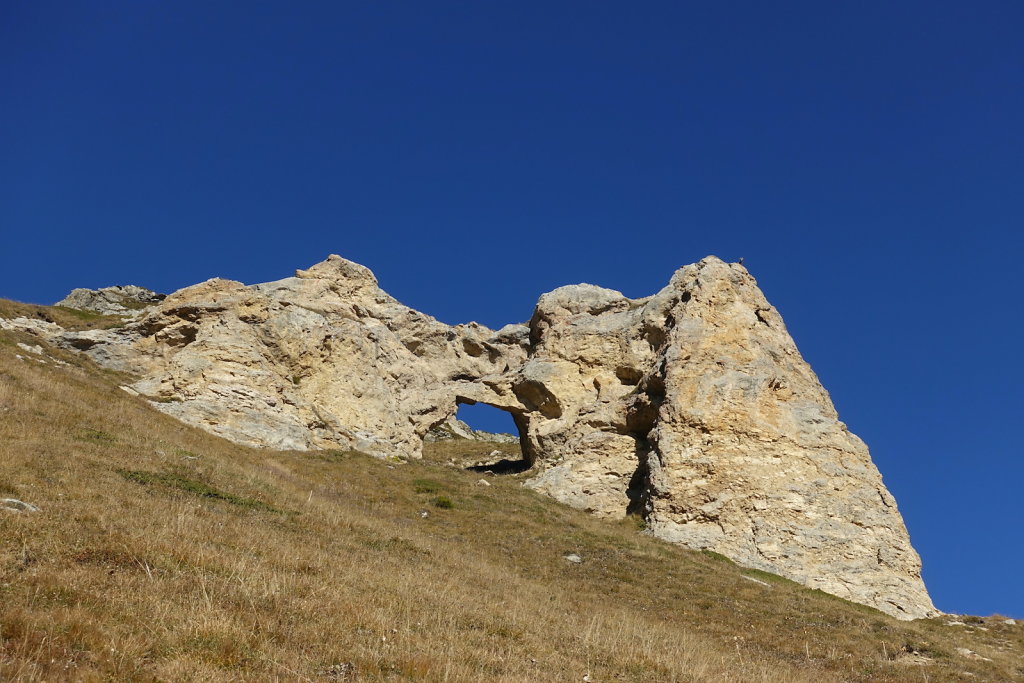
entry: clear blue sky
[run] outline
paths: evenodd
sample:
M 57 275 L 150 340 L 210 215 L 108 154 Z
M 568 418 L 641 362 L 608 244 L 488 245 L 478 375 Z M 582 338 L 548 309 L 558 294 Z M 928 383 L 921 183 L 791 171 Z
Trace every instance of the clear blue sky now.
M 373 268 L 385 288 L 403 302 L 452 323 L 474 319 L 492 326 L 527 319 L 539 293 L 583 280 L 642 297 L 661 288 L 676 268 L 712 253 L 731 261 L 743 256 L 838 405 L 841 416 L 868 444 L 908 523 L 934 599 L 943 610 L 1024 617 L 1021 429 L 1024 424 L 1020 258 L 1024 244 L 1024 3 L 1003 2 L 512 2 L 231 2 L 176 0 L 6 0 L 0 7 L 0 296 L 46 303 L 76 287 L 136 283 L 166 292 L 217 275 L 253 283 L 284 277 L 335 252 Z

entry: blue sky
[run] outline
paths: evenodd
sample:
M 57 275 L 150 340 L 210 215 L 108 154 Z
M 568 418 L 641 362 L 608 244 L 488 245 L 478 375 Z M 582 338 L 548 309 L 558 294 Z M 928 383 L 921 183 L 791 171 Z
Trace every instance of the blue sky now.
M 13 0 L 0 4 L 0 296 L 49 304 L 74 287 L 135 283 L 166 292 L 216 275 L 254 283 L 283 277 L 334 252 L 371 267 L 390 294 L 451 324 L 475 319 L 492 327 L 528 318 L 538 295 L 564 283 L 593 282 L 639 297 L 661 289 L 676 268 L 712 253 L 730 261 L 744 257 L 854 432 L 864 438 L 904 514 L 934 599 L 941 610 L 1024 617 L 1021 440 L 1024 376 L 1020 358 L 1024 197 L 1024 5 L 1018 2 L 685 3 L 254 2 Z M 504 426 L 481 413 L 472 417 L 480 426 Z

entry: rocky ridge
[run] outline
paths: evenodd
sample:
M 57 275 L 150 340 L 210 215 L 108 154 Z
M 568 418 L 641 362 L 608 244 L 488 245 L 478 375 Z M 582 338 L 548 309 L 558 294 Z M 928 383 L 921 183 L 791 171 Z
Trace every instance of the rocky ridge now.
M 140 379 L 125 387 L 159 409 L 238 443 L 286 449 L 353 448 L 384 457 L 417 457 L 429 432 L 453 419 L 459 403 L 482 402 L 512 413 L 532 475 L 526 484 L 568 504 L 608 517 L 640 514 L 653 535 L 696 549 L 705 549 L 905 619 L 936 614 L 920 576 L 920 563 L 895 504 L 863 444 L 838 418 L 830 398 L 796 348 L 781 319 L 744 267 L 711 257 L 677 270 L 664 290 L 639 300 L 591 284 L 562 287 L 540 297 L 530 323 L 491 330 L 475 323 L 449 326 L 400 304 L 382 290 L 370 270 L 335 255 L 284 280 L 252 286 L 217 278 L 179 291 L 143 310 L 138 317 L 117 330 L 73 332 L 35 324 L 35 333 L 55 343 L 82 351 L 104 366 L 132 373 Z
M 83 288 L 76 288 L 55 305 L 98 313 L 105 315 L 131 315 L 145 308 L 162 300 L 166 296 L 148 289 L 134 285 L 105 287 L 95 290 Z

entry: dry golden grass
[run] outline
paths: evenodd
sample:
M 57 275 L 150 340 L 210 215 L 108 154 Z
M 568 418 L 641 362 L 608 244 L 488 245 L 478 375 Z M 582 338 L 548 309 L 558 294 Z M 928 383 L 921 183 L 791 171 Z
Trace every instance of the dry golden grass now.
M 15 357 L 19 348 L 0 342 L 0 495 L 38 504 L 40 513 L 0 512 L 0 680 L 295 680 L 580 681 L 588 673 L 593 681 L 988 681 L 1024 679 L 1024 629 L 991 617 L 966 626 L 947 626 L 944 619 L 906 623 L 715 557 L 664 544 L 641 534 L 634 522 L 604 523 L 523 489 L 520 475 L 491 476 L 463 469 L 495 448 L 515 457 L 515 448 L 466 442 L 433 444 L 422 462 L 382 462 L 353 452 L 300 453 L 247 450 L 180 424 L 117 388 L 107 374 L 85 364 L 63 366 Z M 993 661 L 960 656 L 957 647 L 968 648 Z M 571 551 L 584 558 L 579 566 L 563 559 Z
M 120 326 L 124 321 L 124 317 L 113 315 L 104 315 L 89 311 L 80 310 L 59 306 L 47 306 L 17 302 L 12 300 L 0 299 L 0 318 L 12 319 L 22 317 L 56 323 L 67 329 L 77 330 L 86 329 L 103 329 Z

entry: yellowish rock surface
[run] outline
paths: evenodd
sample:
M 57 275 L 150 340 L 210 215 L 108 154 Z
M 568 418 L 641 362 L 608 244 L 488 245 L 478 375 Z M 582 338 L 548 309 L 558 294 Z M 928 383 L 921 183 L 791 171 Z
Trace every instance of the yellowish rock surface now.
M 528 485 L 568 504 L 608 517 L 641 514 L 651 534 L 692 548 L 716 551 L 742 564 L 775 573 L 905 619 L 936 614 L 920 576 L 920 563 L 896 506 L 862 442 L 840 421 L 828 395 L 799 353 L 782 320 L 743 267 L 711 257 L 677 271 L 662 292 L 638 301 L 593 285 L 565 286 L 540 297 L 530 322 L 494 331 L 473 323 L 451 327 L 403 305 L 382 291 L 370 270 L 334 255 L 291 278 L 249 286 L 219 278 L 175 292 L 117 331 L 70 332 L 37 325 L 31 332 L 84 352 L 102 364 L 140 377 L 128 386 L 163 411 L 238 443 L 284 449 L 353 448 L 380 456 L 419 457 L 425 435 L 454 416 L 458 403 L 485 402 L 513 413 L 532 472 Z

